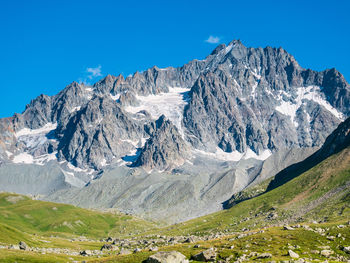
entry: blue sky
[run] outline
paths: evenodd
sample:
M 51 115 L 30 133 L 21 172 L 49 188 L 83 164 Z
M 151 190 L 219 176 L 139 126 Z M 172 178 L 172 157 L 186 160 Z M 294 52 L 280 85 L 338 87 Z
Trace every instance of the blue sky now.
M 246 46 L 261 47 L 269 46 L 282 47 L 295 56 L 302 67 L 318 70 L 335 67 L 350 81 L 350 59 L 349 55 L 350 25 L 350 0 L 317 1 L 252 1 L 188 1 L 116 1 L 100 0 L 96 1 L 34 0 L 0 0 L 0 74 L 1 80 L 0 117 L 12 116 L 14 112 L 22 112 L 30 100 L 41 94 L 54 95 L 73 81 L 84 80 L 93 83 L 107 74 L 117 75 L 121 73 L 126 76 L 136 71 L 142 71 L 154 65 L 161 67 L 172 66 L 179 66 L 195 58 L 201 59 L 208 55 L 218 43 L 227 43 L 234 39 L 241 39 Z

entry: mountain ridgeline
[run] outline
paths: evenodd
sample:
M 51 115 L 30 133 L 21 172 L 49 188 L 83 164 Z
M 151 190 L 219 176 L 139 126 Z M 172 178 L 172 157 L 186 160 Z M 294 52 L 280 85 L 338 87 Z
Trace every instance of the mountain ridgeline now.
M 289 165 L 299 162 L 319 149 L 329 134 L 350 115 L 350 87 L 342 75 L 334 68 L 319 72 L 302 68 L 292 56 L 282 48 L 247 48 L 237 39 L 227 45 L 221 44 L 203 60 L 193 60 L 179 68 L 170 67 L 161 69 L 156 66 L 128 77 L 109 75 L 92 85 L 73 82 L 56 95 L 52 96 L 41 95 L 29 103 L 23 113 L 0 120 L 0 174 L 1 190 L 42 195 L 44 199 L 71 203 L 86 207 L 114 207 L 124 211 L 156 217 L 175 216 L 175 221 L 187 219 L 222 209 L 221 203 L 248 186 L 262 181 L 277 174 Z M 52 169 L 49 190 L 38 191 L 36 186 L 48 169 Z M 186 215 L 179 213 L 189 208 L 193 211 Z M 22 175 L 25 169 L 32 172 Z

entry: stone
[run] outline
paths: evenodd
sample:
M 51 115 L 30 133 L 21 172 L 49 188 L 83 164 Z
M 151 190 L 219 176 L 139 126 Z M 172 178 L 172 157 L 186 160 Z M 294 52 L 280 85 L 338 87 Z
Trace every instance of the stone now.
M 257 258 L 261 259 L 266 258 L 271 258 L 272 256 L 272 254 L 270 253 L 262 253 L 258 255 Z
M 102 251 L 105 250 L 112 250 L 113 246 L 114 245 L 108 244 L 104 244 L 101 248 L 100 250 Z
M 350 246 L 346 246 L 348 247 L 342 247 L 342 250 L 347 253 L 350 254 Z
M 323 250 L 319 253 L 323 256 L 326 257 L 330 257 L 334 252 L 331 250 Z
M 24 241 L 20 241 L 19 244 L 19 248 L 22 250 L 27 250 L 28 246 L 27 245 Z
M 295 230 L 293 227 L 286 225 L 282 228 L 285 230 Z
M 213 263 L 216 259 L 216 253 L 214 249 L 215 248 L 210 248 L 197 254 L 193 256 L 193 259 L 197 261 L 207 262 L 212 261 Z
M 289 250 L 288 253 L 290 257 L 295 258 L 299 258 L 299 255 L 295 252 L 291 250 Z
M 145 262 L 148 263 L 187 263 L 189 262 L 184 255 L 176 251 L 172 251 L 168 252 L 161 251 L 149 257 Z
M 80 255 L 85 256 L 91 256 L 92 255 L 92 251 L 90 250 L 84 250 L 80 252 Z
M 119 253 L 119 255 L 127 255 L 131 254 L 131 251 L 127 249 L 123 248 L 122 248 Z

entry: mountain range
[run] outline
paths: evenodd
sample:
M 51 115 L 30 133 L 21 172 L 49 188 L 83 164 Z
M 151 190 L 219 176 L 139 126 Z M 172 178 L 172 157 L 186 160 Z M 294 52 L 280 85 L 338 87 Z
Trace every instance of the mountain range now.
M 291 54 L 281 48 L 246 48 L 239 39 L 219 46 L 203 60 L 193 60 L 181 67 L 153 68 L 126 77 L 109 75 L 92 85 L 73 82 L 55 96 L 41 95 L 30 102 L 22 113 L 0 120 L 0 190 L 33 195 L 40 199 L 73 204 L 89 208 L 115 208 L 121 211 L 149 218 L 177 222 L 208 214 L 223 209 L 223 204 L 231 199 L 233 195 L 273 177 L 268 189 L 272 189 L 291 179 L 299 173 L 306 162 L 300 164 L 305 158 L 314 165 L 340 149 L 321 145 L 332 145 L 329 141 L 340 140 L 338 136 L 328 137 L 350 114 L 350 87 L 342 75 L 334 68 L 319 72 L 302 68 Z M 293 164 L 293 173 L 283 170 Z

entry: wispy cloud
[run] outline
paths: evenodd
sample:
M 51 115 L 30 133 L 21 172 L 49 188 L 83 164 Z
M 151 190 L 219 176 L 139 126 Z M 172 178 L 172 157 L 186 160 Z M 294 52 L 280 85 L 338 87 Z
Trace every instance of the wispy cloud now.
M 208 39 L 205 40 L 205 42 L 212 44 L 216 44 L 220 42 L 220 37 L 210 35 Z
M 92 68 L 88 68 L 86 69 L 86 73 L 88 73 L 87 78 L 92 79 L 96 77 L 98 77 L 102 76 L 101 68 L 102 68 L 100 64 L 98 67 Z
M 83 83 L 86 85 L 91 85 L 91 83 L 90 81 L 98 77 L 101 77 L 102 75 L 102 67 L 103 66 L 99 65 L 96 67 L 87 67 L 83 72 L 83 76 L 77 80 L 81 83 Z

